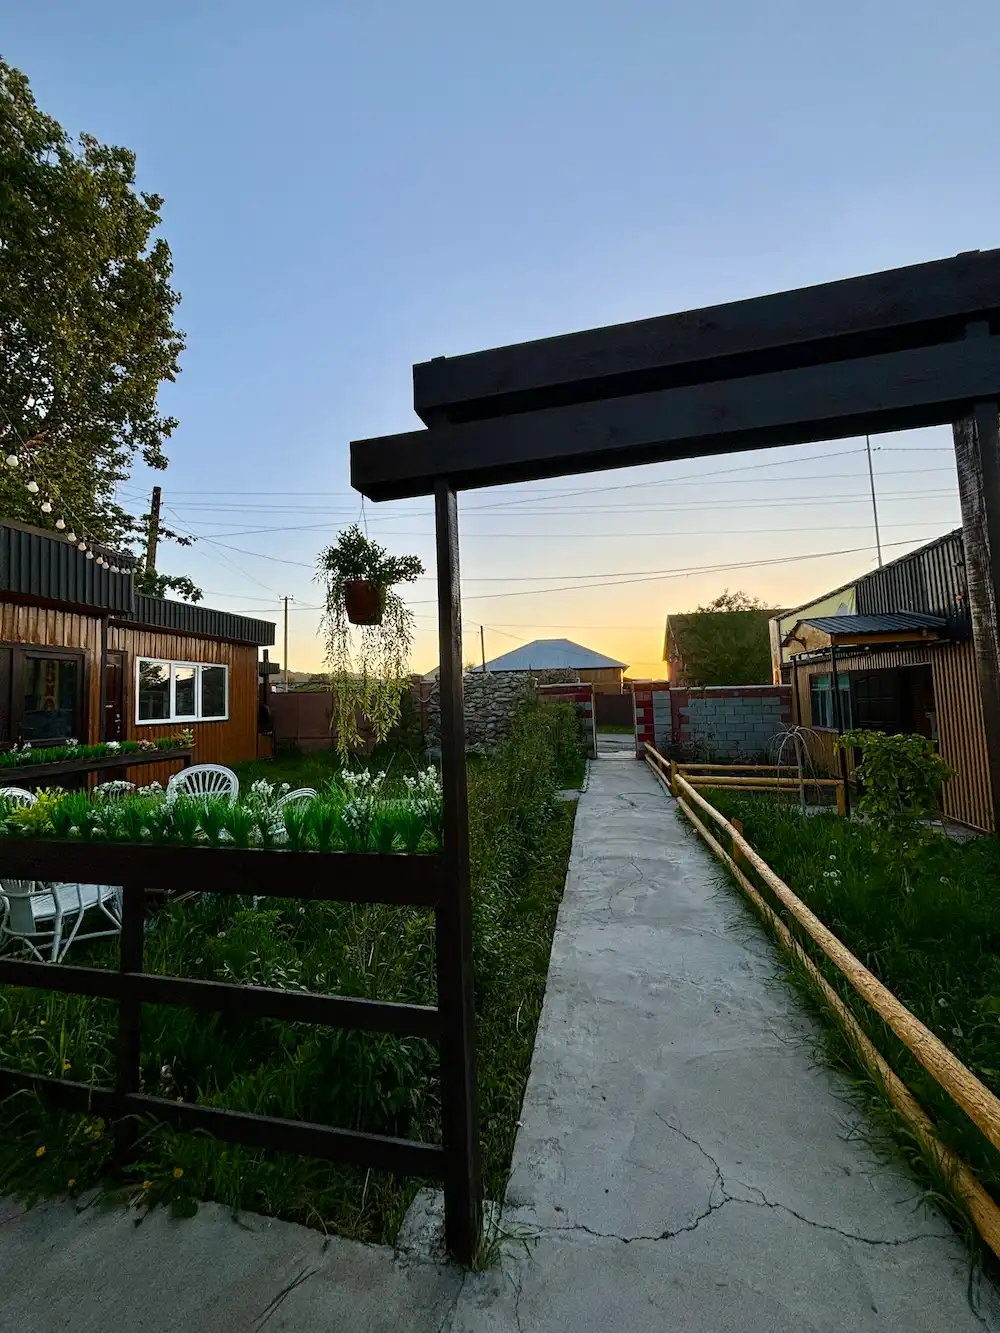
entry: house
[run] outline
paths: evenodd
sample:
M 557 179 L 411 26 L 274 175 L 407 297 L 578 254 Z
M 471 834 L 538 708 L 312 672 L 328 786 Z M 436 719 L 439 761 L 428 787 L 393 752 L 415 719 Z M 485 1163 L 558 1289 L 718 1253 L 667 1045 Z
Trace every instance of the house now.
M 984 722 L 971 633 L 962 532 L 960 528 L 822 598 L 783 615 L 773 625 L 772 640 L 777 646 L 774 666 L 782 681 L 792 684 L 793 721 L 815 731 L 816 759 L 829 772 L 838 773 L 840 761 L 834 742 L 839 731 L 866 727 L 891 733 L 919 733 L 932 739 L 955 775 L 943 788 L 943 812 L 949 819 L 979 830 L 992 830 L 993 819 Z
M 743 610 L 706 611 L 669 615 L 666 621 L 663 655 L 671 685 L 676 687 L 764 685 L 774 683 L 772 672 L 772 656 L 769 626 L 775 610 Z
M 0 747 L 23 739 L 37 746 L 74 737 L 87 742 L 167 737 L 184 728 L 194 732 L 196 761 L 233 764 L 256 756 L 258 727 L 258 647 L 275 643 L 275 624 L 191 604 L 143 596 L 134 590 L 130 559 L 94 548 L 107 562 L 100 564 L 56 534 L 4 519 L 0 521 Z M 141 768 L 141 781 L 164 780 L 174 769 L 156 765 Z
M 581 682 L 592 684 L 596 693 L 621 694 L 623 686 L 623 674 L 628 664 L 603 655 L 566 639 L 540 639 L 524 645 L 486 663 L 485 670 L 492 673 L 513 671 L 538 672 L 557 670 L 571 670 L 577 673 Z M 469 670 L 481 673 L 484 668 L 480 665 Z

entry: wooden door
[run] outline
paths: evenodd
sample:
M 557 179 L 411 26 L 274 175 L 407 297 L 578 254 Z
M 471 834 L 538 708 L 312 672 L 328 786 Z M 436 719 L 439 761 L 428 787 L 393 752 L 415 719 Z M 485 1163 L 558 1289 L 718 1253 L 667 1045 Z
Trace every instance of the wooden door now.
M 104 729 L 103 738 L 107 741 L 120 741 L 126 739 L 124 709 L 124 652 L 111 650 L 107 654 L 103 707 Z

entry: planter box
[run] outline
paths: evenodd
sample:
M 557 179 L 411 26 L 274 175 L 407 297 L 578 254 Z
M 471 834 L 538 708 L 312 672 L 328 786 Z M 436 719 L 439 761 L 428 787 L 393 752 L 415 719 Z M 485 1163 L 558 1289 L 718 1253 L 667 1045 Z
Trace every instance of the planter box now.
M 37 780 L 83 773 L 117 770 L 170 761 L 182 761 L 184 768 L 189 765 L 194 752 L 189 746 L 151 751 L 137 750 L 87 758 L 69 758 L 48 763 L 0 766 L 0 786 L 13 785 Z

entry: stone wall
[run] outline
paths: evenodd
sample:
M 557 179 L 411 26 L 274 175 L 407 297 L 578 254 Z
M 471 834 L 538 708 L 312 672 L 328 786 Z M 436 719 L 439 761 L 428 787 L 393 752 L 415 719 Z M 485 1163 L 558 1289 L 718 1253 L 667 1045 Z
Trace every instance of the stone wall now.
M 488 752 L 496 748 L 508 732 L 513 716 L 523 704 L 533 701 L 536 693 L 534 676 L 520 671 L 482 674 L 466 673 L 463 677 L 467 750 L 476 753 Z M 426 748 L 431 751 L 440 750 L 440 683 L 435 680 L 429 687 L 426 697 L 421 702 Z

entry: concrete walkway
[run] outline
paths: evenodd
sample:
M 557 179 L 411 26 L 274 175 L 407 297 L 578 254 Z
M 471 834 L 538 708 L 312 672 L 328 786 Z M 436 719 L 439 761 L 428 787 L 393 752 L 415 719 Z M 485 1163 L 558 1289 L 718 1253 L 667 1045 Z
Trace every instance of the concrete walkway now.
M 499 1266 L 473 1275 L 434 1261 L 416 1206 L 396 1250 L 325 1238 L 305 1228 L 203 1206 L 193 1221 L 175 1221 L 160 1209 L 138 1226 L 122 1209 L 83 1212 L 57 1201 L 26 1212 L 0 1200 L 0 1333 L 102 1333 L 123 1327 L 142 1333 L 425 1333 L 896 1333 L 970 1333 L 1000 1329 L 1000 1305 L 991 1286 L 969 1277 L 966 1251 L 937 1214 L 922 1206 L 912 1178 L 875 1158 L 862 1141 L 844 1084 L 811 1056 L 813 1030 L 791 991 L 776 981 L 773 949 L 729 888 L 718 888 L 714 862 L 682 825 L 655 779 L 615 737 L 595 764 L 580 802 L 571 864 L 502 1225 L 508 1235 Z
M 512 1246 L 501 1271 L 466 1278 L 450 1333 L 541 1333 L 614 1329 L 679 1333 L 961 1332 L 1000 1327 L 1000 1303 L 986 1282 L 970 1281 L 966 1251 L 938 1213 L 923 1206 L 907 1172 L 879 1161 L 865 1145 L 843 1082 L 813 1057 L 811 1022 L 788 987 L 775 981 L 774 950 L 729 888 L 719 888 L 714 860 L 682 824 L 651 772 L 622 749 L 603 746 L 578 809 L 574 848 L 505 1210 L 505 1227 L 534 1236 L 527 1248 Z

